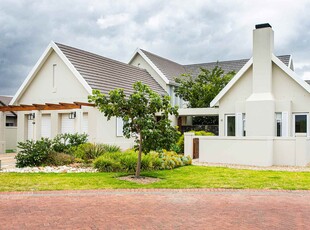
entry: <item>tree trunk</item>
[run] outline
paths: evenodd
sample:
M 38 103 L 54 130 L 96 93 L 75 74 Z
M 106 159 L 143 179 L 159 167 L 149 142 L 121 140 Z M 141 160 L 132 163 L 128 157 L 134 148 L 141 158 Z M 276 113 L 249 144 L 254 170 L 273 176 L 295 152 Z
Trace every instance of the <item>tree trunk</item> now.
M 139 143 L 139 147 L 138 158 L 136 172 L 135 177 L 138 178 L 140 177 L 141 166 L 142 150 L 142 136 L 140 132 Z

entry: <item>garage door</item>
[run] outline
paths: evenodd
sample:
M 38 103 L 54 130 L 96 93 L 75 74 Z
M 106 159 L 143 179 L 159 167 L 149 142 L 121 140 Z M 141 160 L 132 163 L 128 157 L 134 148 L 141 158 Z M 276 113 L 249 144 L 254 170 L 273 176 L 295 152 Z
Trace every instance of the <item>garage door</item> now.
M 47 138 L 51 138 L 51 115 L 49 114 L 42 114 L 41 123 L 41 137 Z
M 27 133 L 28 140 L 33 140 L 33 129 L 34 123 L 33 125 L 33 120 L 28 120 L 28 124 L 27 129 L 28 135 Z
M 72 119 L 69 119 L 69 115 L 67 112 L 66 114 L 62 114 L 61 117 L 61 133 L 68 133 L 73 134 L 75 132 L 74 127 L 74 121 L 76 120 Z
M 82 133 L 84 133 L 88 134 L 88 113 L 83 113 L 82 128 Z

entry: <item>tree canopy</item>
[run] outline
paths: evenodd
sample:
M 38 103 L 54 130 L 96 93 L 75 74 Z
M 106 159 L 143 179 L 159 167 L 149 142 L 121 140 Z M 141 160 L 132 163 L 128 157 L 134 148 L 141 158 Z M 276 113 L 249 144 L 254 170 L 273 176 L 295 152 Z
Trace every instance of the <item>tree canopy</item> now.
M 145 85 L 140 82 L 136 82 L 133 86 L 134 91 L 131 95 L 126 96 L 123 89 L 117 89 L 110 91 L 108 95 L 104 95 L 100 91 L 96 90 L 93 91 L 93 95 L 89 96 L 89 102 L 94 102 L 96 106 L 107 118 L 109 120 L 113 117 L 118 117 L 122 118 L 124 122 L 123 133 L 125 137 L 129 138 L 133 136 L 135 138 L 139 151 L 136 174 L 136 178 L 140 176 L 141 160 L 142 151 L 146 152 L 160 148 L 170 149 L 177 140 L 178 138 L 178 132 L 175 127 L 172 127 L 169 118 L 170 115 L 178 115 L 177 110 L 179 108 L 170 106 L 170 97 L 166 95 L 162 96 L 152 90 L 149 86 Z
M 184 74 L 176 78 L 175 80 L 179 85 L 175 91 L 177 96 L 181 97 L 184 100 L 188 102 L 188 107 L 193 108 L 200 108 L 209 107 L 211 102 L 215 97 L 225 86 L 231 79 L 234 76 L 235 72 L 233 71 L 226 73 L 218 66 L 214 66 L 216 67 L 210 70 L 202 68 L 200 74 L 196 77 L 194 77 L 190 74 Z

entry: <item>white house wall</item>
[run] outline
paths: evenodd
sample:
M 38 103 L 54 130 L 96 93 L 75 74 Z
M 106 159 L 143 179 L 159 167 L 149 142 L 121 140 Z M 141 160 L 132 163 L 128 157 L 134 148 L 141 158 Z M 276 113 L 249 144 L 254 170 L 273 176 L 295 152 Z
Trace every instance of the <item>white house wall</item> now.
M 38 72 L 20 98 L 15 104 L 51 103 L 68 102 L 76 101 L 87 102 L 87 98 L 88 94 L 86 90 L 76 78 L 66 65 L 59 57 L 54 51 L 53 51 L 48 58 L 44 64 Z M 56 63 L 55 72 L 55 83 L 53 88 L 53 67 Z
M 219 104 L 219 136 L 224 136 L 225 134 L 225 114 L 245 113 L 245 102 L 247 98 L 251 95 L 252 89 L 252 68 L 250 68 L 223 97 L 220 101 Z

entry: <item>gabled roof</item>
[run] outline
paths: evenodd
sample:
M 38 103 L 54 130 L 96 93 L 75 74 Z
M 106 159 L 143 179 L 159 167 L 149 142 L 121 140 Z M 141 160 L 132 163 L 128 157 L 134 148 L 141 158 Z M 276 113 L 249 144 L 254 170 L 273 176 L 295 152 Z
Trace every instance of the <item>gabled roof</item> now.
M 285 63 L 282 58 L 282 61 L 280 58 L 286 56 L 282 56 L 278 57 L 273 54 L 271 59 L 274 64 L 275 64 L 290 77 L 309 93 L 310 93 L 310 85 L 305 81 L 299 77 L 297 75 L 290 67 L 289 63 L 290 65 L 291 60 L 288 60 L 288 63 Z M 213 107 L 217 105 L 219 101 L 230 89 L 243 75 L 252 65 L 253 63 L 253 59 L 251 58 L 242 68 L 232 79 L 220 92 L 210 103 L 210 107 Z
M 159 56 L 144 50 L 140 49 L 155 66 L 166 76 L 170 83 L 174 83 L 175 82 L 174 79 L 175 77 L 185 73 L 186 71 L 185 67 L 177 63 L 165 58 Z
M 138 53 L 153 67 L 164 80 L 168 80 L 167 84 L 175 84 L 175 78 L 185 73 L 189 73 L 194 77 L 198 76 L 200 72 L 200 68 L 212 69 L 217 65 L 223 69 L 225 73 L 232 71 L 238 72 L 250 59 L 243 59 L 226 61 L 222 61 L 206 63 L 191 64 L 183 65 L 172 61 L 168 59 L 164 58 L 145 50 L 141 49 L 137 49 L 136 53 L 134 54 L 129 63 L 132 61 L 135 56 L 135 54 Z M 277 57 L 287 66 L 293 68 L 291 55 L 283 55 Z
M 132 86 L 135 82 L 140 81 L 149 86 L 156 92 L 160 94 L 166 94 L 164 90 L 146 70 L 127 64 L 114 60 L 92 53 L 79 49 L 68 46 L 59 43 L 55 43 L 61 51 L 68 59 L 85 80 L 92 89 L 97 89 L 106 94 L 111 90 L 118 88 L 122 88 L 127 95 L 133 92 Z
M 97 89 L 106 94 L 111 90 L 117 88 L 124 88 L 125 94 L 131 94 L 133 82 L 140 81 L 148 85 L 156 92 L 163 94 L 167 94 L 164 90 L 147 71 L 142 69 L 95 54 L 58 43 L 51 42 L 46 49 L 21 86 L 10 103 L 11 106 L 18 100 L 26 89 L 52 52 L 55 51 L 61 59 L 72 72 L 73 74 L 89 94 L 91 94 L 93 89 Z

